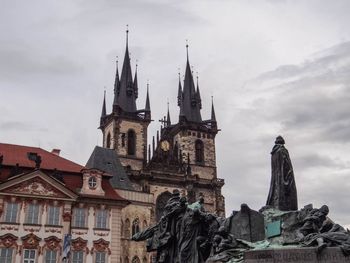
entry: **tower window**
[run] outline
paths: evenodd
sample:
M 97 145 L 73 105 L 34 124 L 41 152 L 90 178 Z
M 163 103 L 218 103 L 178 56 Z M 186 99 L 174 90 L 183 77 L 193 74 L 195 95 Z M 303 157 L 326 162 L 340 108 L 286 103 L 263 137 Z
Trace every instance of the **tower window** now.
M 139 232 L 140 232 L 139 221 L 139 219 L 137 218 L 133 221 L 132 226 L 132 235 L 134 235 Z
M 134 130 L 129 130 L 128 133 L 128 140 L 127 151 L 128 155 L 135 155 L 136 141 L 136 136 Z
M 122 147 L 125 147 L 125 133 L 122 133 L 121 136 L 121 141 Z
M 196 140 L 195 145 L 195 152 L 196 162 L 199 163 L 203 163 L 204 161 L 204 145 L 202 141 L 200 140 Z
M 108 133 L 106 141 L 106 148 L 110 148 L 111 146 L 111 137 L 110 133 Z

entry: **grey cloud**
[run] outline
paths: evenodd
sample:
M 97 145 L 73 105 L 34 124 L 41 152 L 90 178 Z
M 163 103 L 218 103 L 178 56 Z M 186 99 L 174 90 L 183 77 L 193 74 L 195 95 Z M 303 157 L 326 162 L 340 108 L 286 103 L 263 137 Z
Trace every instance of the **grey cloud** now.
M 49 131 L 45 128 L 42 128 L 37 126 L 30 123 L 18 121 L 6 121 L 0 123 L 0 129 L 3 131 L 9 131 L 24 132 L 35 131 L 40 132 L 44 132 Z

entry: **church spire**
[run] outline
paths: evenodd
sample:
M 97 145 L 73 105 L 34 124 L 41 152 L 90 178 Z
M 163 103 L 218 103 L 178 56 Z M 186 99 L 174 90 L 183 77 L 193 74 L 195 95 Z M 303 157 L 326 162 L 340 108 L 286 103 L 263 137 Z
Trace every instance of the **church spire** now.
M 122 110 L 126 112 L 135 112 L 137 111 L 136 104 L 136 100 L 137 96 L 135 93 L 134 85 L 132 76 L 132 72 L 130 63 L 130 59 L 128 47 L 128 37 L 129 31 L 127 27 L 126 34 L 126 47 L 124 59 L 122 69 L 119 85 L 120 86 L 119 93 L 117 97 L 118 103 Z
M 137 73 L 137 69 L 138 65 L 136 63 L 135 74 L 134 81 L 133 85 L 135 97 L 137 100 L 138 96 L 138 86 Z
M 145 109 L 146 111 L 150 111 L 151 110 L 150 107 L 149 92 L 149 83 L 147 80 L 147 91 L 146 100 Z
M 118 58 L 117 56 L 116 63 L 116 73 L 114 85 L 114 97 L 113 106 L 116 105 L 118 105 L 118 98 L 120 91 L 120 82 L 119 78 L 118 63 Z
M 107 115 L 106 112 L 106 92 L 104 89 L 104 95 L 102 109 L 100 120 L 100 124 L 102 127 L 103 120 L 106 115 Z
M 198 78 L 198 72 L 197 74 L 197 78 L 196 76 L 197 80 L 197 84 L 196 97 L 199 108 L 200 109 L 202 109 L 202 106 L 200 93 L 198 81 L 199 76 Z
M 198 95 L 195 88 L 192 71 L 191 72 L 191 67 L 189 61 L 188 48 L 188 44 L 186 44 L 187 58 L 186 66 L 184 83 L 183 90 L 183 97 L 182 102 L 180 108 L 180 116 L 183 116 L 187 121 L 196 122 L 198 122 L 197 123 L 202 121 L 200 110 L 201 108 L 200 104 L 198 100 Z
M 170 113 L 169 108 L 169 102 L 167 102 L 167 114 L 166 125 L 169 126 L 171 125 Z
M 211 116 L 211 120 L 212 122 L 216 122 L 216 118 L 214 106 L 213 99 L 213 95 L 212 97 L 212 103 Z

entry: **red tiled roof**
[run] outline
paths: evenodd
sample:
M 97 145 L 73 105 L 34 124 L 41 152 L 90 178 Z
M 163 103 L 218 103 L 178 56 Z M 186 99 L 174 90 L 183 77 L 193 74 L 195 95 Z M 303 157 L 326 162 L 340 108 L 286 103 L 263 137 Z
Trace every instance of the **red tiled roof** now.
M 67 172 L 79 173 L 84 167 L 78 164 L 61 157 L 38 147 L 34 147 L 18 145 L 10 144 L 0 143 L 0 156 L 3 155 L 3 165 L 14 166 L 18 163 L 20 167 L 24 167 L 35 168 L 35 162 L 28 159 L 27 153 L 31 152 L 36 153 L 41 156 L 42 161 L 40 168 L 43 169 L 52 170 L 56 169 L 60 171 Z

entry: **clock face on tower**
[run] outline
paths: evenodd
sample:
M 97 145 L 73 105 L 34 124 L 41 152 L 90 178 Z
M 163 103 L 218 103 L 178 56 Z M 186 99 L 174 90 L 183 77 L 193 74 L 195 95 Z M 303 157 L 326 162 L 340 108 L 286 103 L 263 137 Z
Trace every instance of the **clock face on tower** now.
M 168 141 L 167 140 L 163 140 L 161 143 L 161 149 L 164 151 L 169 151 L 170 147 L 170 145 Z

